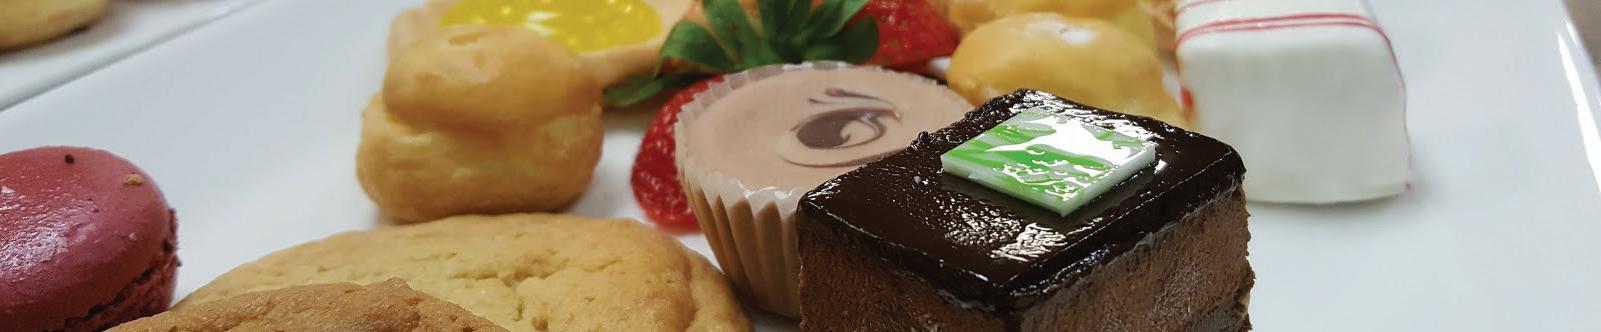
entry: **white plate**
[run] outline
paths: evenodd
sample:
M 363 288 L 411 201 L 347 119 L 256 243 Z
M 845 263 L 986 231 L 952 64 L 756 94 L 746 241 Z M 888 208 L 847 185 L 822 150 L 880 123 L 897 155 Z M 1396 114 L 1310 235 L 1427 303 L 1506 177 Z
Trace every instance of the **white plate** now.
M 1251 258 L 1259 277 L 1251 307 L 1252 319 L 1262 331 L 1412 331 L 1601 330 L 1601 232 L 1601 140 L 1593 113 L 1601 109 L 1596 79 L 1558 1 L 1373 0 L 1374 9 L 1394 40 L 1410 89 L 1410 115 L 1418 180 L 1413 191 L 1398 199 L 1338 207 L 1253 206 Z M 352 1 L 282 0 L 262 4 L 137 55 L 0 114 L 0 152 L 54 143 L 106 148 L 139 163 L 159 182 L 180 215 L 181 296 L 227 270 L 269 252 L 342 231 L 373 227 L 378 216 L 353 179 L 353 158 L 359 125 L 358 112 L 378 86 L 384 66 L 383 41 L 390 15 L 406 4 L 382 0 Z M 648 114 L 608 114 L 605 154 L 593 186 L 571 213 L 594 216 L 639 217 L 625 178 Z M 705 241 L 688 234 L 683 241 L 705 253 Z M 762 321 L 761 327 L 783 329 L 789 323 Z
M 232 10 L 257 0 L 112 0 L 104 18 L 85 31 L 33 47 L 0 54 L 0 83 L 0 108 L 9 106 L 154 44 L 224 15 Z

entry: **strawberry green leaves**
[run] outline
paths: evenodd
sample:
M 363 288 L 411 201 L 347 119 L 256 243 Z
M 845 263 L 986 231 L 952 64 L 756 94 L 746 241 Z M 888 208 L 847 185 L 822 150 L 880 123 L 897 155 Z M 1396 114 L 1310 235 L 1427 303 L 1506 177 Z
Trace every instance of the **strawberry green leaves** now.
M 818 6 L 817 10 L 807 17 L 804 25 L 808 30 L 803 35 L 810 36 L 829 36 L 840 32 L 848 21 L 852 17 L 865 6 L 868 0 L 842 0 L 840 1 L 826 1 Z
M 805 60 L 811 61 L 822 60 L 836 60 L 854 63 L 863 63 L 872 57 L 877 52 L 877 47 L 866 48 L 860 47 L 851 47 L 851 45 L 869 44 L 877 46 L 879 35 L 875 20 L 863 20 L 849 26 L 826 42 L 813 44 L 805 49 L 803 55 Z
M 679 62 L 693 64 L 688 72 L 669 74 L 658 73 L 645 77 L 634 77 L 629 82 L 606 89 L 605 99 L 608 106 L 630 106 L 647 100 L 666 91 L 682 87 L 698 77 L 739 71 L 766 65 L 809 61 L 830 60 L 861 63 L 871 58 L 878 49 L 878 26 L 873 19 L 851 20 L 870 0 L 822 0 L 814 9 L 812 0 L 756 0 L 760 22 L 752 22 L 738 0 L 703 0 L 700 7 L 706 18 L 706 26 L 687 20 L 677 23 L 670 32 L 660 52 L 660 59 L 665 63 Z
M 736 68 L 734 60 L 730 59 L 713 35 L 700 25 L 691 22 L 681 21 L 675 25 L 669 34 L 660 52 L 660 58 L 665 59 L 683 59 L 715 70 L 728 71 Z
M 754 28 L 737 0 L 704 0 L 702 4 L 708 23 L 725 49 L 733 52 L 732 56 L 742 69 L 768 64 L 777 63 L 781 61 L 773 49 Z M 682 59 L 692 61 L 696 59 Z
M 662 74 L 656 77 L 637 76 L 631 77 L 628 81 L 607 89 L 603 93 L 603 97 L 608 105 L 621 106 L 628 106 L 640 104 L 666 92 L 680 89 L 703 79 L 706 75 L 689 73 Z

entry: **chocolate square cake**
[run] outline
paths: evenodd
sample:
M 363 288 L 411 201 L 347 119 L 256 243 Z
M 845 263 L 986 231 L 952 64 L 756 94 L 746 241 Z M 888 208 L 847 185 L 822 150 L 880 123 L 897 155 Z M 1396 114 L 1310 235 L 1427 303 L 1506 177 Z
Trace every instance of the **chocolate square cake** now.
M 801 316 L 804 331 L 1247 331 L 1246 301 L 1255 277 L 1247 261 L 1248 217 L 1240 187 L 1245 168 L 1236 152 L 1222 142 L 1151 119 L 1095 109 L 1038 91 L 1022 90 L 987 102 L 950 127 L 918 137 L 907 149 L 827 182 L 804 196 L 799 208 L 806 217 L 797 227 L 801 267 Z M 942 156 L 1025 112 L 1036 112 L 1083 124 L 1093 136 L 1133 137 L 1154 150 L 1154 155 L 1069 209 L 1056 209 L 942 170 Z

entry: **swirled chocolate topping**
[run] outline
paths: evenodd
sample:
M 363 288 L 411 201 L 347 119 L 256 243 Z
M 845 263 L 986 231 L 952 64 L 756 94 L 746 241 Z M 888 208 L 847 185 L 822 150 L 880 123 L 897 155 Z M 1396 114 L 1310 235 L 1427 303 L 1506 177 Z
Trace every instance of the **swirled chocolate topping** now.
M 852 68 L 848 69 L 796 71 L 754 82 L 738 88 L 709 105 L 705 111 L 685 126 L 689 155 L 702 167 L 734 177 L 749 185 L 784 187 L 811 187 L 827 179 L 900 150 L 920 133 L 942 127 L 958 120 L 970 107 L 963 99 L 946 88 L 919 77 L 870 69 Z
M 893 103 L 879 98 L 838 88 L 824 89 L 824 97 L 810 98 L 807 103 L 820 112 L 803 120 L 791 129 L 794 141 L 781 139 L 777 152 L 789 163 L 800 166 L 820 168 L 858 166 L 882 158 L 887 152 L 847 160 L 819 161 L 805 160 L 806 150 L 852 149 L 881 140 L 890 129 L 883 121 L 887 118 L 899 124 L 900 119 Z

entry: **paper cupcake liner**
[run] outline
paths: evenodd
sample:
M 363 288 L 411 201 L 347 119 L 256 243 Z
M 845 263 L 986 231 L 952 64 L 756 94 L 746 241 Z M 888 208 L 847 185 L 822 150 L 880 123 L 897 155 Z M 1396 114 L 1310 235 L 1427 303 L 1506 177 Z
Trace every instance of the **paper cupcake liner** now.
M 734 286 L 764 310 L 791 317 L 798 317 L 799 258 L 794 225 L 801 216 L 796 213 L 799 199 L 813 187 L 786 188 L 750 185 L 730 176 L 698 167 L 685 141 L 686 124 L 691 122 L 712 103 L 745 85 L 793 71 L 853 68 L 850 64 L 835 62 L 814 62 L 810 63 L 766 66 L 724 76 L 724 81 L 713 85 L 683 106 L 676 129 L 676 158 L 687 199 L 721 267 Z
M 735 286 L 759 307 L 771 312 L 791 317 L 798 317 L 798 295 L 799 261 L 794 225 L 800 217 L 795 211 L 799 198 L 809 189 L 791 189 L 765 188 L 752 191 L 745 189 L 745 185 L 719 173 L 712 172 L 684 179 L 686 197 L 724 273 Z

